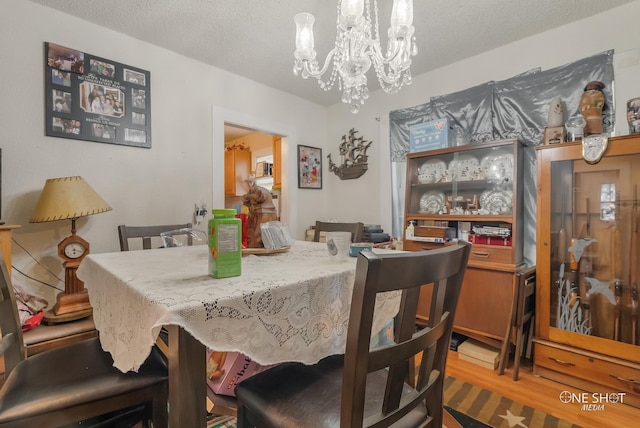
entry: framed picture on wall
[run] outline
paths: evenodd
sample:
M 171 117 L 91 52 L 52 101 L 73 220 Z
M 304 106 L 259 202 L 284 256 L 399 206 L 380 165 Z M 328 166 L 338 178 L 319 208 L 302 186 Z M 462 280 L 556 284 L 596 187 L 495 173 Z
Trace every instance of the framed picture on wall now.
M 150 72 L 111 60 L 45 41 L 45 126 L 46 136 L 67 138 L 104 143 L 124 145 L 151 149 Z
M 298 188 L 315 189 L 322 189 L 322 150 L 318 148 L 301 145 L 297 145 L 298 163 Z

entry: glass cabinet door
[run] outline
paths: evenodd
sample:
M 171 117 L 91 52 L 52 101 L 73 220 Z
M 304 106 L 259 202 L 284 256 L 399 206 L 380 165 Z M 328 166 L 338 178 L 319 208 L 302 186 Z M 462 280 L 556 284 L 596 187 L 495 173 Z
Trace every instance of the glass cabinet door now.
M 638 195 L 640 180 L 640 155 L 608 156 L 593 166 L 580 159 L 551 161 L 551 185 L 549 219 L 551 236 L 550 249 L 550 268 L 549 319 L 551 327 L 583 335 L 587 335 L 635 345 L 639 343 L 638 323 L 639 307 L 638 284 L 639 280 L 640 212 L 638 205 Z
M 513 208 L 513 190 L 517 160 L 514 151 L 514 143 L 490 147 L 475 146 L 472 150 L 453 152 L 442 151 L 433 155 L 412 155 L 409 159 L 408 175 L 409 179 L 408 212 L 430 216 L 444 215 L 449 216 L 496 216 L 511 216 Z
M 432 243 L 443 245 L 456 238 L 471 241 L 474 245 L 469 263 L 484 267 L 488 264 L 500 264 L 506 269 L 513 269 L 522 263 L 522 246 L 523 223 L 522 219 L 523 147 L 519 140 L 510 139 L 414 153 L 407 155 L 407 178 L 405 204 L 405 225 L 410 231 L 403 236 L 407 249 L 411 251 L 436 248 Z M 446 230 L 438 235 L 440 229 Z

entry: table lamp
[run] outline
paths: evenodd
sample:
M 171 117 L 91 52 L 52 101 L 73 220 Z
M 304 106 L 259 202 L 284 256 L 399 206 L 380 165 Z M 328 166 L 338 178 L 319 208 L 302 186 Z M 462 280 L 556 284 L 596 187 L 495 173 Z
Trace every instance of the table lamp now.
M 31 218 L 30 223 L 48 222 L 67 219 L 71 219 L 71 235 L 62 240 L 58 245 L 58 255 L 64 260 L 63 265 L 65 269 L 65 291 L 57 294 L 57 300 L 53 310 L 45 315 L 45 321 L 56 322 L 70 321 L 91 315 L 92 311 L 87 291 L 84 287 L 84 282 L 77 278 L 76 272 L 81 262 L 89 253 L 89 243 L 76 234 L 76 220 L 81 217 L 113 210 L 80 176 L 58 178 L 47 179 Z

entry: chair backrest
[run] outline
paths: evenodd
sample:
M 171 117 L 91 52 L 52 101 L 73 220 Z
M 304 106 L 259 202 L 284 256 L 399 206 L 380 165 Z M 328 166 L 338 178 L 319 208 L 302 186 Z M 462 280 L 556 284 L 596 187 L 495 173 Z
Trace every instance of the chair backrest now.
M 4 355 L 5 371 L 5 379 L 15 366 L 25 358 L 22 332 L 13 288 L 4 259 L 0 253 L 0 329 L 2 336 L 0 339 L 0 355 Z
M 364 228 L 364 224 L 360 222 L 350 223 L 337 223 L 316 221 L 313 242 L 320 242 L 320 232 L 324 232 L 345 231 L 351 232 L 352 236 L 351 242 L 361 242 Z
M 442 401 L 444 373 L 456 307 L 470 251 L 470 244 L 462 241 L 457 244 L 434 250 L 418 252 L 401 252 L 381 255 L 368 251 L 360 252 L 357 261 L 355 281 L 350 313 L 344 366 L 341 405 L 341 426 L 369 426 L 384 420 L 381 426 L 387 426 L 403 417 L 420 404 L 426 402 L 429 414 L 437 413 L 442 421 Z M 393 343 L 370 350 L 370 340 L 377 293 L 399 291 L 401 295 L 400 309 L 395 319 L 395 338 Z M 363 420 L 367 374 L 387 368 L 388 374 L 383 405 L 380 412 Z M 419 297 L 423 285 L 432 291 L 428 325 L 416 333 L 415 322 Z M 416 385 L 413 379 L 409 379 L 410 368 L 417 358 L 421 360 Z
M 191 222 L 186 224 L 166 225 L 144 226 L 134 226 L 118 225 L 118 231 L 121 251 L 129 251 L 129 239 L 136 238 L 142 238 L 142 249 L 151 249 L 151 242 L 153 237 L 160 239 L 160 233 L 181 229 L 187 229 L 192 227 Z
M 534 267 L 517 274 L 518 286 L 518 292 L 516 304 L 516 308 L 513 321 L 514 326 L 520 327 L 532 317 L 535 311 L 535 296 L 536 274 L 536 268 Z

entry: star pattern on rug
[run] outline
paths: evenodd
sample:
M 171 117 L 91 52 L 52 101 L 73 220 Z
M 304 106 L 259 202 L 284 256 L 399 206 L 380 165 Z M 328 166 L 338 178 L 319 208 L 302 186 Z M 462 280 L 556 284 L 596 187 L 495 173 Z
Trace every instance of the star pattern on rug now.
M 498 416 L 504 419 L 508 422 L 510 428 L 518 426 L 524 428 L 529 428 L 527 426 L 522 423 L 522 422 L 525 418 L 526 417 L 517 416 L 513 415 L 509 410 L 506 410 L 507 415 L 500 415 Z

